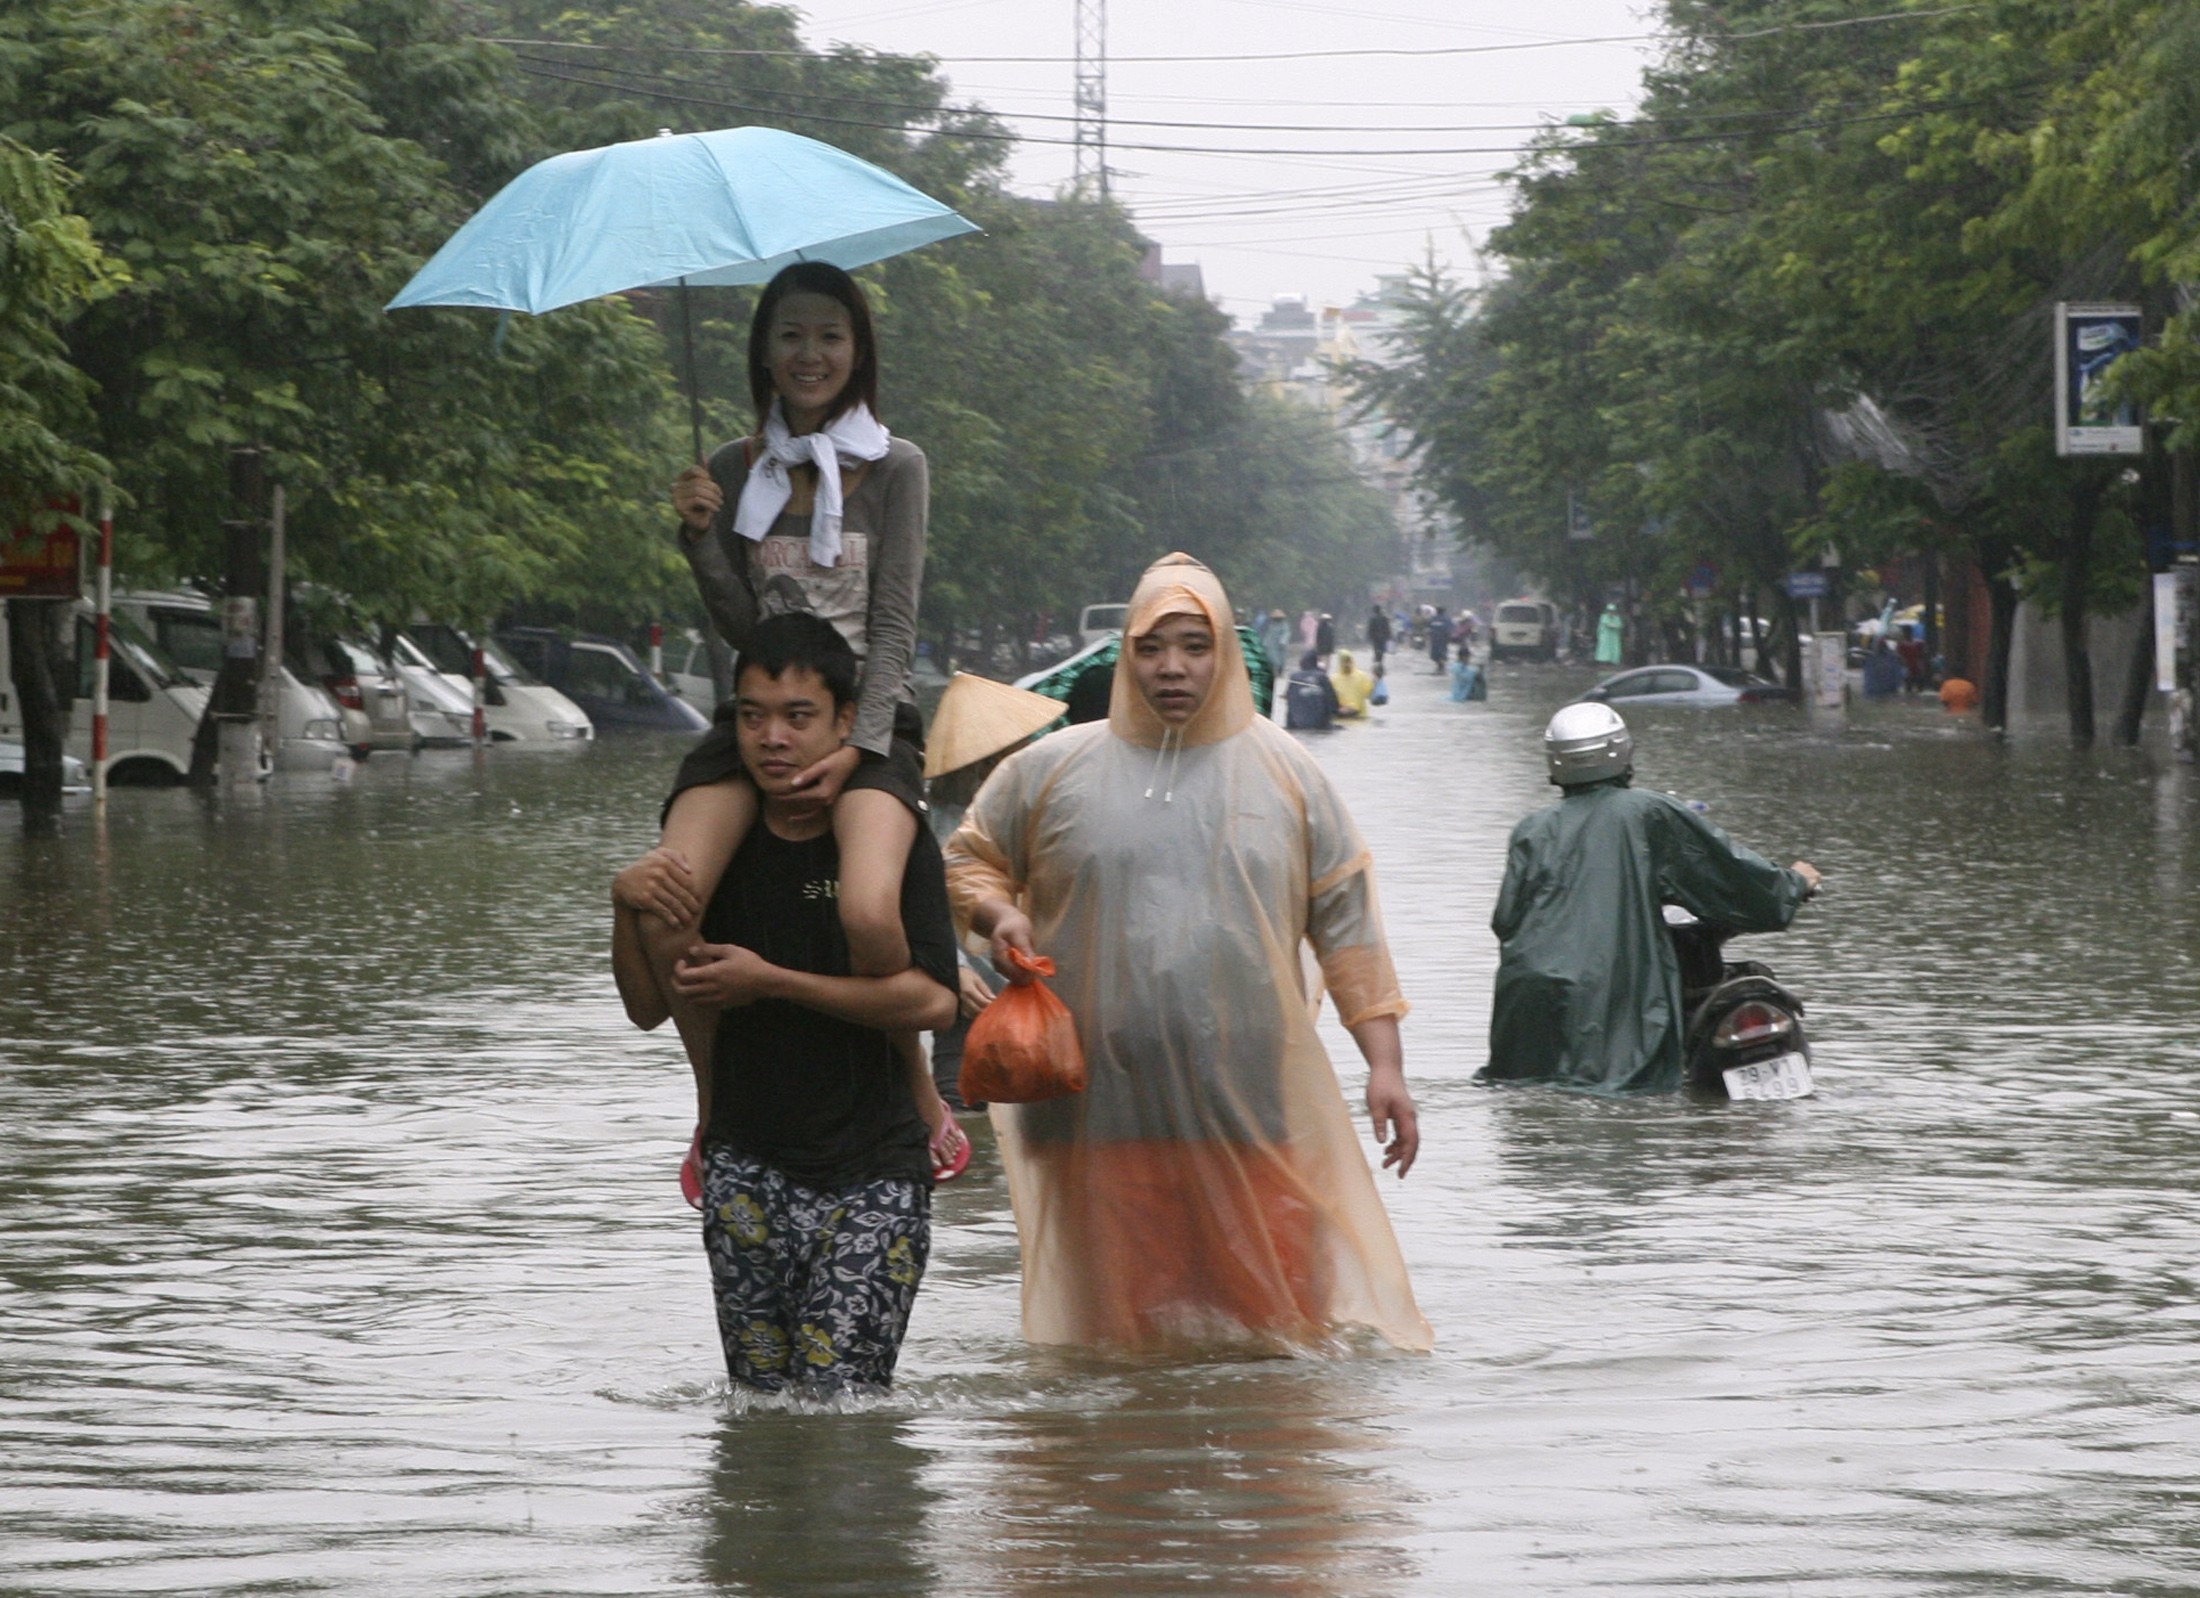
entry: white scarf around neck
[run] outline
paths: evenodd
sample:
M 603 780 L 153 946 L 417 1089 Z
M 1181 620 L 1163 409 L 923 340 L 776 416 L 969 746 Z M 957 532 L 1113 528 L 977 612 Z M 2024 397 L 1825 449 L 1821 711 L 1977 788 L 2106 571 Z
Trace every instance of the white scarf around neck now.
M 762 540 L 785 509 L 794 491 L 789 469 L 806 461 L 816 466 L 818 479 L 810 530 L 809 555 L 815 565 L 828 568 L 837 565 L 842 549 L 841 533 L 844 503 L 840 466 L 843 458 L 852 464 L 878 460 L 887 454 L 892 435 L 861 403 L 840 414 L 819 431 L 799 436 L 791 434 L 780 401 L 775 398 L 763 426 L 762 446 L 740 493 L 734 521 L 735 532 L 752 541 Z

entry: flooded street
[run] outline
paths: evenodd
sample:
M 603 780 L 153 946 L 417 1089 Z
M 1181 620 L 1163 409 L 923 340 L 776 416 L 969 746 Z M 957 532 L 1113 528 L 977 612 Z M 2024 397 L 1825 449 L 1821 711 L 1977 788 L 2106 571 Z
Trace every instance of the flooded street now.
M 1699 800 L 1744 843 L 1826 869 L 1829 889 L 1784 937 L 1740 940 L 1808 1001 L 1820 1095 L 1790 1104 L 1619 1103 L 1478 1086 L 1496 951 L 1487 927 L 1512 822 L 1547 799 L 1536 732 L 1587 673 L 1501 667 L 1488 704 L 1456 705 L 1409 659 L 1379 720 L 1313 742 L 1370 838 L 1411 1015 L 1404 1036 L 1425 1142 L 1412 1179 L 1382 1186 L 1438 1346 L 1431 1356 L 1144 1366 L 1045 1355 L 1018 1337 L 1014 1227 L 986 1133 L 969 1176 L 939 1191 L 932 1260 L 893 1398 L 832 1415 L 746 1408 L 727 1399 L 695 1224 L 673 1181 L 693 1105 L 674 1041 L 627 1027 L 606 972 L 609 872 L 646 845 L 679 745 L 613 738 L 581 751 L 374 758 L 349 785 L 303 774 L 213 810 L 185 792 L 118 791 L 103 833 L 79 807 L 60 841 L 27 842 L 0 816 L 0 1593 L 499 1595 L 1400 1595 L 2159 1595 L 2200 1590 L 2200 775 L 2154 751 L 2067 752 L 2051 728 L 2004 748 L 1925 705 L 1864 706 L 1830 722 L 1778 707 L 1637 717 L 1639 780 Z M 1361 1078 L 1348 1038 L 1324 1026 L 1352 1098 Z

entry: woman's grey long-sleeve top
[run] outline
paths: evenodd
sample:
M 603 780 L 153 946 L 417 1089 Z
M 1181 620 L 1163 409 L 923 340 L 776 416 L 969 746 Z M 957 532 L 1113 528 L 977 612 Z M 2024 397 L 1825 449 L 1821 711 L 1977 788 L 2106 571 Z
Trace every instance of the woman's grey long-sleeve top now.
M 751 630 L 762 618 L 788 611 L 810 611 L 831 622 L 846 638 L 863 668 L 852 745 L 883 758 L 890 748 L 895 705 L 915 698 L 909 684 L 926 547 L 929 490 L 927 460 L 921 448 L 897 436 L 882 459 L 844 471 L 843 554 L 836 567 L 820 568 L 809 560 L 809 512 L 785 512 L 759 542 L 733 532 L 734 512 L 748 472 L 747 440 L 725 444 L 710 458 L 709 469 L 725 497 L 721 509 L 704 533 L 682 528 L 681 542 L 713 624 L 735 652 L 744 649 Z

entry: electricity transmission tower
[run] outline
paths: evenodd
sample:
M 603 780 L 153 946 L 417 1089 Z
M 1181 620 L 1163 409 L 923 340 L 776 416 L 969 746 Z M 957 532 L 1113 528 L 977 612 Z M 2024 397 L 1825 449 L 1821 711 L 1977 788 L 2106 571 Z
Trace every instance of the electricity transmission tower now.
M 1109 198 L 1109 176 L 1106 145 L 1106 0 L 1075 0 L 1075 104 L 1073 192 L 1082 197 Z

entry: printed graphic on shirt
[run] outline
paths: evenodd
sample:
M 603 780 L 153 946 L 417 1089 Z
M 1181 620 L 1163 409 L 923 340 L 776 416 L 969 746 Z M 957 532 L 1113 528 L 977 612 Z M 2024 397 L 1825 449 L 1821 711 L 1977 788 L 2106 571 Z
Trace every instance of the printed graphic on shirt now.
M 831 568 L 814 565 L 809 554 L 808 517 L 781 516 L 773 532 L 750 546 L 751 573 L 762 617 L 799 611 L 815 614 L 827 621 L 845 638 L 860 662 L 867 658 L 867 630 L 869 599 L 869 533 L 844 530 L 840 562 Z

